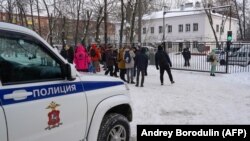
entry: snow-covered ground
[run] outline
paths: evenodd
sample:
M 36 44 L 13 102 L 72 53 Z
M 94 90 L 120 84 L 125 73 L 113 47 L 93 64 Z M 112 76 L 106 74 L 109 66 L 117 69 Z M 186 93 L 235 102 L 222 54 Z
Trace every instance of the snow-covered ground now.
M 250 73 L 222 74 L 216 74 L 216 77 L 209 76 L 209 73 L 205 73 L 181 71 L 171 70 L 176 83 L 171 85 L 166 72 L 164 79 L 165 85 L 161 86 L 159 78 L 159 72 L 155 69 L 155 65 L 148 68 L 148 76 L 146 76 L 144 86 L 143 88 L 129 84 L 131 97 L 133 106 L 133 121 L 131 125 L 132 140 L 135 140 L 136 134 L 136 126 L 139 124 L 250 124 Z

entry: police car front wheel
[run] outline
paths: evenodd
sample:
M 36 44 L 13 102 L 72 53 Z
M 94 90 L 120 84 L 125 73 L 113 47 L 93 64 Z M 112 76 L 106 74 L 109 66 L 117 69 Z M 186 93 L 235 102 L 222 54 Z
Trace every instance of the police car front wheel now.
M 126 117 L 122 116 L 124 115 L 117 114 L 113 113 L 115 114 L 110 114 L 105 116 L 103 120 L 100 128 L 98 137 L 98 141 L 129 141 L 130 133 L 130 128 L 129 123 Z

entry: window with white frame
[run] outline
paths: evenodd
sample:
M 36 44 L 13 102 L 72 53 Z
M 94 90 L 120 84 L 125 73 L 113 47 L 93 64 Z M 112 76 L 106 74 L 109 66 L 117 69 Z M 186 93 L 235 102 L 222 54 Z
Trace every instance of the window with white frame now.
M 190 32 L 190 24 L 186 24 L 186 32 Z
M 154 32 L 154 27 L 149 28 L 151 29 L 151 34 L 155 33 Z
M 172 25 L 168 25 L 168 33 L 171 33 L 172 31 Z
M 163 30 L 162 26 L 159 26 L 159 33 L 163 33 Z
M 181 23 L 179 26 L 179 32 L 183 32 L 183 25 Z
M 198 31 L 198 23 L 194 23 L 193 26 L 193 31 Z

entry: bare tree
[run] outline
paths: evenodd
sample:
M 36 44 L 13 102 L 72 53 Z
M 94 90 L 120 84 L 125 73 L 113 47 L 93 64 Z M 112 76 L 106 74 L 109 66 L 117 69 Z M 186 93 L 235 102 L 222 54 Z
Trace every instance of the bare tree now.
M 34 0 L 29 0 L 30 10 L 32 22 L 32 29 L 35 30 L 34 22 L 33 9 Z
M 245 40 L 246 36 L 246 13 L 245 15 L 246 11 L 246 0 L 243 0 L 243 37 Z
M 234 4 L 235 4 L 235 8 L 237 15 L 238 22 L 240 34 L 240 39 L 243 40 L 244 39 L 243 36 L 242 23 L 242 21 L 240 17 L 239 9 L 238 5 L 237 0 L 233 0 Z
M 85 44 L 86 44 L 87 38 L 89 34 L 89 27 L 92 14 L 92 11 L 88 10 L 86 12 L 86 18 L 87 16 L 85 23 L 86 23 L 84 27 L 84 33 L 82 42 Z
M 108 27 L 108 22 L 107 24 L 108 20 L 108 16 L 107 11 L 108 13 L 107 8 L 107 0 L 104 0 L 104 35 L 105 47 L 107 44 L 107 38 L 108 40 L 107 35 L 108 37 L 107 33 Z
M 11 0 L 7 0 L 7 7 L 6 11 L 8 15 L 8 22 L 11 23 L 12 23 L 13 19 L 13 8 L 14 10 L 13 1 Z
M 203 1 L 202 2 L 203 6 L 205 9 L 205 10 L 204 10 L 208 18 L 210 26 L 212 30 L 216 43 L 216 47 L 219 47 L 219 44 L 217 35 L 213 25 L 212 10 L 213 9 L 206 9 L 207 8 L 212 8 L 213 2 L 211 1 L 208 2 L 205 0 Z
M 133 12 L 131 22 L 130 37 L 130 43 L 133 43 L 134 42 L 133 38 L 134 39 L 135 23 L 136 13 L 139 2 L 138 4 L 138 0 L 136 0 L 134 4 L 133 6 L 132 4 L 133 10 Z
M 40 14 L 39 1 L 40 0 L 36 0 L 36 5 L 38 17 L 38 28 L 39 34 L 41 37 L 41 25 Z
M 125 18 L 124 13 L 125 15 L 124 10 L 124 0 L 121 0 L 121 20 L 120 33 L 120 40 L 119 44 L 120 42 L 120 47 L 121 47 L 123 40 L 123 34 L 124 22 Z
M 49 41 L 50 45 L 53 45 L 53 39 L 52 34 L 53 36 L 52 32 L 53 34 L 52 25 L 52 13 L 50 14 L 49 8 L 47 2 L 44 0 L 43 1 L 43 3 L 46 9 L 48 19 L 49 31 L 47 38 L 47 41 L 49 37 Z
M 23 26 L 28 26 L 28 22 L 26 14 L 27 12 L 25 8 L 27 7 L 27 3 L 25 3 L 25 1 L 20 0 L 16 0 L 16 4 L 19 11 L 20 19 Z
M 75 39 L 75 46 L 77 44 L 78 36 L 79 25 L 79 21 L 80 19 L 79 20 L 80 16 L 81 13 L 80 12 L 82 3 L 83 3 L 85 2 L 81 0 L 77 0 L 76 2 L 77 6 L 76 11 L 77 9 L 77 17 L 76 26 Z

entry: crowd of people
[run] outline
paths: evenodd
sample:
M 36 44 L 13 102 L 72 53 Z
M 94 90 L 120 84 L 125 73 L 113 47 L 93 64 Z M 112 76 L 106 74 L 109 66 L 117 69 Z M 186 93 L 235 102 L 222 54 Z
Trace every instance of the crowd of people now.
M 144 87 L 145 76 L 147 76 L 147 70 L 149 58 L 144 47 L 136 46 L 132 47 L 128 45 L 120 48 L 119 49 L 115 48 L 111 45 L 104 46 L 95 44 L 91 44 L 91 46 L 87 48 L 83 44 L 79 43 L 76 47 L 72 47 L 68 45 L 64 46 L 60 53 L 69 63 L 75 64 L 77 71 L 84 72 L 89 72 L 96 73 L 101 71 L 100 63 L 103 64 L 104 75 L 109 75 L 113 77 L 118 77 L 125 82 L 132 84 L 135 84 L 136 87 Z M 159 45 L 158 50 L 155 56 L 156 69 L 160 69 L 160 81 L 162 86 L 164 83 L 163 76 L 165 71 L 167 71 L 170 81 L 172 84 L 174 83 L 172 74 L 171 73 L 171 65 L 172 67 L 171 61 L 167 53 L 163 49 L 161 45 Z M 119 77 L 118 75 L 119 72 Z

